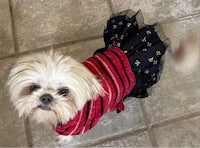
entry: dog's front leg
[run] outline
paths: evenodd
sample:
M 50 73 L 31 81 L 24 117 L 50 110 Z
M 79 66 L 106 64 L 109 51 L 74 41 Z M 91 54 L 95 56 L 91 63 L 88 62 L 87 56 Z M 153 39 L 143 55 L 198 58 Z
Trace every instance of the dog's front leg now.
M 72 140 L 73 136 L 69 136 L 57 135 L 57 137 L 56 141 L 58 141 L 58 143 L 62 144 L 66 144 L 70 142 Z

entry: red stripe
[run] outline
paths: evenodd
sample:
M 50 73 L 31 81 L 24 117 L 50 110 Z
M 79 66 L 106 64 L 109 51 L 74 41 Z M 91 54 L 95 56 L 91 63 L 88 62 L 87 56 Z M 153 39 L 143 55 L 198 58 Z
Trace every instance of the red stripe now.
M 123 105 L 123 100 L 126 95 L 133 89 L 135 82 L 135 77 L 131 69 L 130 65 L 126 56 L 119 48 L 115 47 L 111 48 L 106 51 L 106 56 L 101 54 L 98 54 L 94 57 L 90 58 L 86 61 L 83 63 L 93 74 L 98 76 L 101 80 L 102 85 L 106 92 L 104 97 L 103 98 L 104 113 L 108 111 L 112 111 L 119 107 L 119 108 L 123 110 L 124 106 Z M 55 127 L 54 130 L 59 133 L 61 133 L 64 135 L 70 135 L 68 134 L 74 135 L 88 131 L 91 127 L 95 126 L 102 115 L 102 106 L 101 97 L 99 97 L 95 100 L 91 100 L 90 103 L 92 105 L 89 112 L 88 113 L 88 117 L 87 121 L 85 121 L 87 116 L 86 117 L 88 105 L 87 103 L 82 110 L 78 112 L 76 116 L 74 118 L 64 125 L 59 127 Z M 118 74 L 115 70 L 110 62 L 114 63 L 116 68 L 117 66 Z M 123 79 L 123 83 L 120 78 L 121 76 Z M 112 53 L 113 50 L 116 54 Z M 124 67 L 125 69 L 127 71 L 124 71 Z M 107 57 L 109 57 L 109 61 L 108 59 Z M 117 54 L 118 56 L 115 55 Z M 121 59 L 118 58 L 120 57 Z M 128 74 L 128 79 L 127 77 Z
M 111 86 L 116 86 L 117 90 L 117 92 L 114 92 L 112 88 L 112 90 L 111 94 L 114 96 L 109 100 L 108 104 L 109 106 L 109 110 L 112 111 L 116 109 L 112 106 L 115 105 L 111 102 L 113 102 L 117 99 L 114 98 L 120 97 L 122 95 L 121 92 L 120 87 L 121 89 L 119 82 L 120 81 L 119 78 L 116 73 L 114 69 L 110 63 L 102 54 L 98 54 L 96 57 L 100 60 L 108 72 L 112 79 L 113 79 L 114 83 L 111 82 L 113 81 L 109 81 L 112 83 L 108 84 Z
M 116 47 L 112 47 L 112 48 L 107 49 L 107 51 L 113 51 L 118 54 L 121 58 L 121 59 L 123 62 L 124 66 L 126 70 L 127 75 L 129 76 L 129 80 L 131 83 L 130 82 L 130 87 L 126 90 L 125 95 L 125 96 L 129 94 L 133 88 L 135 84 L 135 77 L 134 73 L 133 73 L 129 62 L 128 59 L 124 53 L 120 48 Z
M 109 103 L 109 99 L 110 101 L 112 97 L 114 97 L 111 90 L 115 89 L 114 88 L 114 86 L 113 85 L 109 85 L 111 84 L 111 80 L 108 76 L 103 69 L 99 68 L 102 66 L 99 66 L 98 62 L 94 59 L 91 59 L 91 58 L 84 63 L 94 74 L 95 74 L 100 77 L 102 81 L 102 85 L 105 91 L 104 100 L 104 112 L 107 112 L 109 108 L 108 101 Z

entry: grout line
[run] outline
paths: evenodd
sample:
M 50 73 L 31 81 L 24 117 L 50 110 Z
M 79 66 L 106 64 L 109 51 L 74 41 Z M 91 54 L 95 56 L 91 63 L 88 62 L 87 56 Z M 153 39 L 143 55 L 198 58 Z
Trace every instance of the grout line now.
M 200 13 L 193 13 L 195 14 L 191 14 L 179 17 L 173 19 L 163 20 L 165 21 L 160 21 L 160 22 L 162 25 L 169 24 L 182 21 L 191 19 L 192 18 L 200 17 Z
M 147 130 L 147 127 L 140 127 L 142 128 L 131 130 L 130 131 L 117 135 L 115 135 L 111 137 L 106 137 L 102 139 L 98 140 L 95 142 L 91 144 L 86 144 L 80 145 L 78 146 L 85 147 L 91 147 L 104 143 L 108 141 L 112 141 L 120 139 L 123 137 L 125 137 L 135 135 L 143 132 Z
M 87 41 L 91 41 L 102 38 L 102 35 L 98 35 L 98 36 L 89 37 L 85 38 L 72 41 L 61 43 L 50 46 L 47 47 L 53 47 L 51 48 L 55 49 L 67 46 L 77 43 L 86 42 Z M 45 48 L 44 46 L 43 48 Z
M 158 147 L 158 144 L 154 133 L 152 129 L 153 128 L 148 128 L 148 130 L 147 131 L 152 145 L 152 147 Z
M 150 122 L 148 118 L 146 109 L 144 105 L 144 104 L 141 99 L 139 101 L 143 115 L 145 123 L 148 129 L 148 131 L 147 129 L 150 139 L 151 142 L 153 147 L 158 147 L 158 145 L 155 135 L 151 126 L 150 127 Z
M 7 0 L 9 1 L 9 6 L 11 21 L 11 26 L 13 37 L 13 43 L 15 54 L 18 55 L 19 53 L 19 47 L 17 39 L 17 35 L 16 31 L 15 22 L 13 11 L 12 3 L 11 0 Z
M 0 61 L 6 59 L 10 58 L 14 58 L 16 56 L 15 53 L 11 53 L 13 54 L 9 54 L 0 58 Z
M 28 118 L 24 119 L 25 130 L 26 136 L 28 147 L 32 147 L 33 146 L 32 135 L 30 126 Z
M 39 52 L 45 50 L 51 49 L 55 49 L 69 46 L 75 44 L 84 42 L 89 41 L 91 41 L 102 38 L 102 36 L 97 36 L 93 37 L 90 37 L 82 39 L 71 41 L 57 44 L 43 47 L 31 50 L 25 51 L 26 52 L 21 52 L 21 54 L 25 54 L 35 51 L 33 52 L 38 51 Z
M 200 111 L 195 112 L 187 114 L 180 116 L 170 119 L 166 120 L 156 123 L 150 123 L 149 119 L 148 118 L 146 109 L 144 104 L 142 100 L 138 101 L 140 102 L 141 107 L 145 121 L 146 127 L 147 125 L 147 130 L 153 147 L 158 147 L 158 145 L 153 129 L 156 128 L 157 128 L 165 126 L 179 122 L 190 119 L 196 117 L 200 116 Z
M 154 123 L 151 125 L 149 121 L 147 116 L 145 106 L 144 108 L 144 104 L 141 99 L 139 102 L 140 102 L 141 107 L 145 121 L 146 127 L 138 128 L 140 129 L 135 129 L 131 131 L 117 135 L 110 137 L 106 137 L 95 142 L 91 144 L 78 145 L 81 146 L 95 146 L 104 143 L 104 142 L 117 140 L 123 137 L 134 135 L 141 133 L 145 131 L 149 132 L 148 133 L 153 147 L 158 147 L 158 144 L 154 134 L 153 129 L 156 128 L 164 126 L 175 123 L 185 120 L 195 117 L 196 117 L 200 116 L 200 111 L 196 112 L 181 116 L 158 123 Z
M 101 39 L 103 37 L 101 36 L 97 36 L 93 37 L 90 37 L 82 39 L 71 41 L 58 44 L 46 46 L 44 47 L 34 49 L 22 52 L 20 52 L 20 53 L 16 55 L 19 56 L 19 54 L 22 55 L 23 55 L 33 52 L 40 52 L 42 51 L 52 49 L 50 48 L 55 49 L 64 47 L 78 43 L 89 41 L 92 41 L 97 39 Z M 15 54 L 11 54 L 0 58 L 0 60 L 5 60 L 3 59 L 11 58 L 16 56 Z
M 115 13 L 111 0 L 108 0 L 108 4 L 110 8 L 111 12 L 111 14 L 114 14 Z
M 162 122 L 154 123 L 150 126 L 153 128 L 156 128 L 169 125 L 169 124 L 173 124 L 178 122 L 190 119 L 196 117 L 200 116 L 200 111 L 198 111 L 196 112 L 191 113 L 184 115 L 180 116 L 170 119 L 166 120 Z

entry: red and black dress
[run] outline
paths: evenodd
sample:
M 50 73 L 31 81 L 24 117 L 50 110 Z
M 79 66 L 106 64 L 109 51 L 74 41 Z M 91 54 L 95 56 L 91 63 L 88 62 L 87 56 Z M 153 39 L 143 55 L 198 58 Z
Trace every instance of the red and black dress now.
M 83 62 L 84 65 L 95 75 L 99 78 L 106 94 L 102 97 L 100 96 L 93 100 L 88 101 L 83 108 L 83 109 L 78 112 L 75 117 L 68 122 L 66 124 L 54 127 L 54 129 L 58 134 L 65 135 L 76 135 L 84 133 L 96 125 L 101 116 L 107 112 L 116 110 L 120 111 L 124 111 L 124 106 L 123 102 L 126 96 L 130 93 L 133 88 L 135 84 L 135 78 L 134 74 L 131 69 L 129 62 L 126 56 L 122 50 L 117 47 L 113 47 L 106 50 L 105 52 L 97 54 Z
M 107 27 L 104 31 L 105 48 L 100 49 L 95 52 L 94 56 L 83 62 L 84 65 L 95 75 L 99 78 L 106 93 L 104 97 L 99 96 L 94 100 L 88 101 L 85 105 L 82 110 L 78 111 L 75 117 L 65 124 L 54 127 L 54 129 L 58 134 L 65 135 L 76 135 L 84 133 L 96 125 L 101 116 L 107 112 L 116 110 L 121 111 L 125 110 L 123 102 L 126 96 L 132 96 L 140 98 L 147 97 L 148 95 L 147 89 L 157 82 L 163 65 L 163 56 L 170 42 L 168 38 L 164 34 L 161 27 L 156 23 L 152 25 L 145 25 L 142 17 L 141 10 L 136 13 L 130 10 L 127 10 L 114 15 L 107 21 Z
M 136 13 L 131 10 L 127 10 L 122 12 L 112 15 L 110 19 L 108 20 L 106 29 L 104 31 L 104 36 L 105 48 L 99 49 L 94 54 L 106 51 L 108 47 L 113 47 L 115 46 L 120 48 L 126 55 L 130 63 L 132 70 L 135 75 L 136 79 L 136 84 L 134 88 L 129 95 L 134 97 L 141 98 L 148 97 L 148 93 L 147 89 L 149 88 L 158 81 L 163 65 L 163 60 L 164 62 L 163 56 L 167 48 L 170 48 L 170 40 L 166 36 L 163 31 L 161 26 L 157 23 L 151 24 L 153 25 L 148 25 L 144 24 L 144 19 L 140 10 Z

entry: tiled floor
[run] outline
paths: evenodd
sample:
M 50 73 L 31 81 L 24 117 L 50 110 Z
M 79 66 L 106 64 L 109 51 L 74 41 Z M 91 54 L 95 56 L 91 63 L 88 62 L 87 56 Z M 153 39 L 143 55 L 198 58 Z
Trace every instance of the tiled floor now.
M 0 147 L 9 146 L 67 146 L 55 143 L 55 134 L 50 127 L 45 127 L 41 125 L 30 124 L 19 117 L 9 101 L 5 87 L 5 83 L 9 72 L 17 57 L 30 51 L 48 50 L 53 47 L 56 50 L 61 50 L 81 61 L 91 55 L 95 49 L 99 48 L 104 46 L 102 35 L 106 22 L 110 15 L 125 9 L 142 10 L 146 23 L 161 22 L 165 32 L 172 40 L 173 46 L 177 46 L 179 39 L 189 31 L 196 32 L 200 40 L 200 0 L 142 0 L 138 1 L 134 0 L 36 0 L 0 0 L 0 89 Z M 72 140 L 71 146 L 76 146 L 117 147 L 115 146 L 123 147 L 127 146 L 132 147 L 141 147 L 162 146 L 167 147 L 200 146 L 200 136 L 199 132 L 200 128 L 200 66 L 190 75 L 179 74 L 173 71 L 169 65 L 169 55 L 166 55 L 166 61 L 160 82 L 153 87 L 151 96 L 145 99 L 140 100 L 133 98 L 126 102 L 126 111 L 117 115 L 115 112 L 106 114 L 100 121 L 96 127 L 84 135 L 78 136 Z

